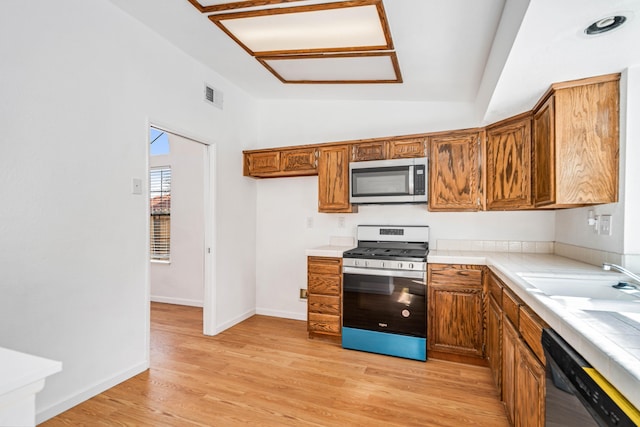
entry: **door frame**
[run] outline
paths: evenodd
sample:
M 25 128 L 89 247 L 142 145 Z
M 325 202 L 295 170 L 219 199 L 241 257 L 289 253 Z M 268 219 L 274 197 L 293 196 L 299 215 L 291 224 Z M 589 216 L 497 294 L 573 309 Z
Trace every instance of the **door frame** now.
M 216 220 L 215 216 L 216 186 L 215 166 L 216 162 L 216 143 L 212 141 L 176 127 L 163 124 L 159 121 L 147 118 L 145 130 L 147 147 L 146 158 L 147 184 L 150 167 L 149 132 L 151 127 L 170 133 L 203 145 L 206 147 L 204 163 L 204 235 L 204 268 L 203 335 L 215 335 L 216 325 L 216 278 L 215 274 L 216 246 Z M 147 258 L 146 291 L 147 301 L 150 301 L 151 290 L 150 285 L 150 265 L 147 261 L 150 259 L 149 246 L 147 243 Z M 149 221 L 149 208 L 147 202 L 146 229 L 146 242 L 150 240 Z M 149 188 L 146 184 L 144 195 L 149 199 Z M 150 312 L 147 318 L 149 323 L 148 330 L 150 330 Z

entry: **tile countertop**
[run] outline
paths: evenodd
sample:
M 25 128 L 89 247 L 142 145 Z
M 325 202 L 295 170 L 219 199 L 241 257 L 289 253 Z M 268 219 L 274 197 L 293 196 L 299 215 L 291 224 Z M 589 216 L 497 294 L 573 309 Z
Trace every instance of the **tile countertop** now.
M 518 273 L 555 274 L 576 274 L 601 275 L 606 273 L 599 267 L 551 254 L 515 253 L 490 253 L 470 251 L 429 251 L 428 263 L 487 265 L 502 280 L 531 308 L 631 402 L 636 408 L 640 408 L 640 304 L 637 310 L 630 309 L 623 312 L 582 310 L 566 306 L 532 288 Z M 615 273 L 609 273 L 614 277 L 626 277 Z
M 307 256 L 330 257 L 335 257 L 342 258 L 344 251 L 351 249 L 355 246 L 353 245 L 349 245 L 345 246 L 339 245 L 327 245 L 305 250 Z
M 334 257 L 342 258 L 344 251 L 354 248 L 356 246 L 354 237 L 331 236 L 329 245 L 320 246 L 306 250 L 306 256 Z

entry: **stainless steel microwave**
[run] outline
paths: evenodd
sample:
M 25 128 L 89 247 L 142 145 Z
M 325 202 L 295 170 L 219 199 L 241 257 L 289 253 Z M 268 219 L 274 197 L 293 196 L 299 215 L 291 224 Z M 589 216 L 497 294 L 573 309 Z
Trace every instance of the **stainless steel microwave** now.
M 427 169 L 428 161 L 427 157 L 417 158 L 356 162 L 350 162 L 349 167 L 350 203 L 355 204 L 418 203 L 426 203 L 428 199 L 427 182 Z

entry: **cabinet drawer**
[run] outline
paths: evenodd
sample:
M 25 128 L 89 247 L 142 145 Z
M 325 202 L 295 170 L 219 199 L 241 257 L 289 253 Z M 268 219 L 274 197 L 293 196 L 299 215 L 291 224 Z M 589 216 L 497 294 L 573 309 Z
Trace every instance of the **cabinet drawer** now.
M 517 329 L 519 326 L 519 309 L 521 304 L 517 297 L 512 293 L 505 288 L 503 291 L 502 305 L 504 313 L 507 317 L 513 324 Z
M 324 314 L 313 313 L 309 313 L 308 318 L 308 332 L 316 332 L 336 334 L 341 334 L 341 329 L 340 318 L 339 316 Z
M 482 288 L 482 267 L 473 265 L 439 265 L 430 265 L 428 271 L 428 280 L 430 284 L 438 285 L 438 284 L 450 286 L 460 285 L 467 288 L 472 287 Z
M 488 279 L 488 290 L 489 294 L 493 297 L 499 307 L 502 307 L 502 298 L 503 286 L 497 277 L 493 274 L 489 274 Z
M 308 297 L 308 307 L 309 313 L 328 314 L 338 316 L 340 315 L 340 296 L 333 296 L 321 295 L 309 294 Z
M 308 274 L 308 294 L 320 294 L 334 296 L 340 296 L 341 284 L 341 276 L 330 276 L 326 275 Z
M 539 360 L 544 362 L 544 353 L 541 342 L 542 329 L 546 326 L 542 320 L 528 308 L 523 306 L 524 307 L 520 307 L 520 314 L 519 331 L 523 338 L 538 358 Z
M 325 274 L 329 274 L 342 275 L 342 259 L 340 258 L 308 257 L 308 273 Z

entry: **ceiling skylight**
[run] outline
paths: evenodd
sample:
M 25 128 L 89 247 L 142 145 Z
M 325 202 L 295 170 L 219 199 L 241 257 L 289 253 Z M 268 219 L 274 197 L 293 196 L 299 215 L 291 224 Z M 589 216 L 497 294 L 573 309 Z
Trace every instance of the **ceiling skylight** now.
M 288 53 L 331 52 L 343 51 L 386 50 L 393 48 L 382 17 L 384 13 L 381 2 L 356 2 L 357 6 L 351 6 L 354 2 L 325 4 L 215 15 L 208 16 L 211 20 L 234 39 L 250 53 L 257 56 Z
M 284 83 L 396 83 L 402 82 L 395 52 L 381 53 L 332 54 L 316 55 L 294 55 L 263 57 L 257 59 Z
M 278 3 L 287 3 L 287 0 L 275 0 L 228 2 L 216 0 L 206 0 L 203 5 L 196 0 L 187 0 L 203 13 L 220 12 L 207 15 L 210 20 L 284 83 L 398 83 L 402 82 L 398 63 L 387 22 L 382 0 L 357 0 L 287 7 L 273 7 Z M 232 9 L 246 9 L 239 12 L 226 13 Z

